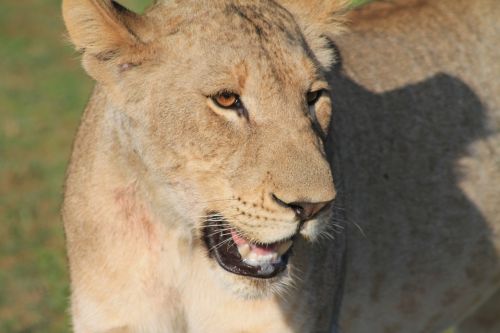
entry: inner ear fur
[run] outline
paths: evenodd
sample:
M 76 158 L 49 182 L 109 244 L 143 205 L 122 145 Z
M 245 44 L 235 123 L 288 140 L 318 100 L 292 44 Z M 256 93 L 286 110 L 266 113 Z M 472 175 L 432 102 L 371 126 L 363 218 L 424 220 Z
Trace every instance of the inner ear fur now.
M 147 27 L 141 16 L 132 12 L 112 0 L 63 0 L 63 16 L 69 35 L 70 39 L 75 46 L 83 55 L 83 65 L 87 72 L 98 81 L 106 80 L 110 70 L 117 72 L 124 68 L 130 68 L 145 61 L 152 52 L 151 47 L 141 39 L 140 34 L 145 31 Z
M 350 1 L 346 0 L 278 0 L 279 4 L 285 8 L 292 14 L 299 25 L 309 47 L 321 65 L 327 70 L 337 61 L 335 50 L 330 49 L 331 41 L 338 35 L 346 31 L 346 14 L 348 11 Z

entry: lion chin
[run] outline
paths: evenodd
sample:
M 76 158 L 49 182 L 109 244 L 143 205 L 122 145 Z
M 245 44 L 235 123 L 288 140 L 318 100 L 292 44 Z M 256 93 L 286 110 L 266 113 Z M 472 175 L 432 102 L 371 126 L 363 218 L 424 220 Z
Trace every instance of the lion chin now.
M 290 288 L 293 288 L 295 282 L 290 273 L 293 269 L 293 264 L 289 263 L 284 271 L 274 277 L 265 279 L 248 277 L 233 274 L 226 271 L 219 266 L 216 267 L 213 272 L 215 276 L 214 277 L 221 288 L 234 297 L 245 300 L 253 300 L 266 299 L 276 295 L 279 296 L 287 293 Z

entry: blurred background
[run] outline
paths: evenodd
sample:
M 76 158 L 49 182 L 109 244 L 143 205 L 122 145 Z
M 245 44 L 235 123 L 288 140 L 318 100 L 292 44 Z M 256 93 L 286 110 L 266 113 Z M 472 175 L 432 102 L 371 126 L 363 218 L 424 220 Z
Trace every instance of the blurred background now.
M 64 176 L 78 122 L 91 90 L 93 84 L 80 67 L 79 58 L 65 38 L 65 31 L 60 12 L 61 0 L 1 0 L 0 15 L 0 332 L 48 332 L 57 333 L 70 331 L 69 318 L 67 314 L 69 290 L 68 285 L 69 280 L 64 247 L 64 234 L 59 212 L 62 198 Z M 142 12 L 151 0 L 121 0 L 122 4 L 138 12 Z M 354 6 L 368 1 L 356 0 Z
M 19 332 L 70 332 L 67 312 L 69 289 L 63 229 L 59 211 L 61 206 L 64 176 L 78 122 L 91 90 L 92 82 L 81 69 L 78 55 L 67 41 L 61 15 L 61 0 L 1 0 L 0 13 L 0 333 Z M 126 0 L 124 4 L 137 11 L 141 11 L 149 4 L 150 0 Z

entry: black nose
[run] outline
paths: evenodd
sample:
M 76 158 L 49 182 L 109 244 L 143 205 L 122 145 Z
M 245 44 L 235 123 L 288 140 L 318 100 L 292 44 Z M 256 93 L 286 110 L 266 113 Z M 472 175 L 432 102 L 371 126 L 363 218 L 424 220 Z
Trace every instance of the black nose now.
M 321 202 L 306 202 L 302 201 L 286 202 L 282 200 L 273 194 L 272 196 L 275 201 L 282 206 L 292 209 L 302 222 L 303 221 L 311 219 L 317 215 L 317 213 L 321 211 L 326 206 L 331 203 L 331 201 Z

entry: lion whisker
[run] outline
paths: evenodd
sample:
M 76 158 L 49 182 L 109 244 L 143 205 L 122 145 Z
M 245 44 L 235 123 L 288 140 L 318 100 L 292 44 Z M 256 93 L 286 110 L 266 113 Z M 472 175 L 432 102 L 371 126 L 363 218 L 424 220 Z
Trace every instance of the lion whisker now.
M 232 240 L 233 239 L 229 238 L 225 240 L 220 242 L 212 247 L 212 248 L 209 249 L 209 252 L 214 250 L 218 248 Z

